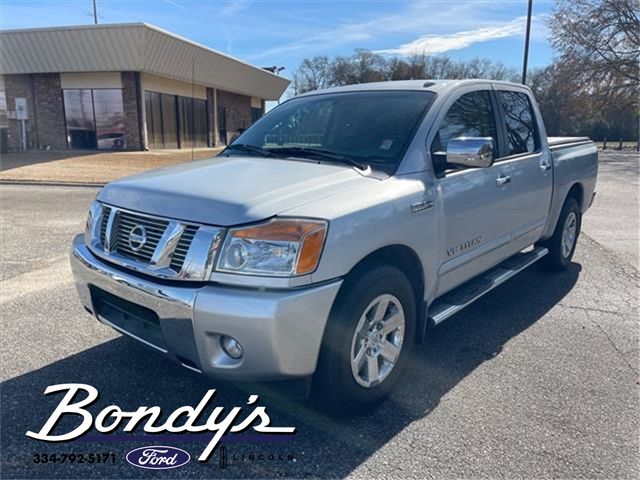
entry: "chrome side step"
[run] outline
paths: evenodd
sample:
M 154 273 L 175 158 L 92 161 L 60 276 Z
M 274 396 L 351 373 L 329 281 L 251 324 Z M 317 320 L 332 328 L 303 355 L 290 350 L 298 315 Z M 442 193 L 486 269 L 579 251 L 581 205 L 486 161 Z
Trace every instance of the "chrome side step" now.
M 537 247 L 525 253 L 521 252 L 514 255 L 490 270 L 452 290 L 434 301 L 428 312 L 428 318 L 436 325 L 455 314 L 521 271 L 542 258 L 548 253 L 548 249 L 543 247 Z

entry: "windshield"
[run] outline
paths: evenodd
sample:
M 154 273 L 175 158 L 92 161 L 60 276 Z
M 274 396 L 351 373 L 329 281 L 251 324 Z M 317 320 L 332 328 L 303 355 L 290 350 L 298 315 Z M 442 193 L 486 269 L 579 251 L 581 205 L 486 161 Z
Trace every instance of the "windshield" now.
M 292 99 L 272 110 L 257 123 L 239 136 L 223 154 L 251 155 L 312 158 L 319 161 L 336 161 L 340 160 L 392 167 L 397 166 L 418 124 L 435 96 L 433 92 L 409 91 L 368 91 L 313 95 Z

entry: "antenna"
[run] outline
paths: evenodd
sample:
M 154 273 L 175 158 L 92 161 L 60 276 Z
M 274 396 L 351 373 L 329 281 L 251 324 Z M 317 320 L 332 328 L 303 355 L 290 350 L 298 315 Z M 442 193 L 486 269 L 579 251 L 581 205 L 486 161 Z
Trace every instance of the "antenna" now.
M 93 17 L 94 23 L 94 24 L 98 25 L 98 19 L 103 19 L 103 16 L 99 15 L 97 12 L 97 0 L 92 0 L 93 6 L 93 11 L 83 11 L 83 14 L 87 16 Z
M 192 140 L 191 159 L 192 163 L 194 160 L 195 135 L 195 103 L 194 99 L 195 95 L 195 59 L 196 58 L 192 57 L 192 95 L 191 99 L 192 133 Z

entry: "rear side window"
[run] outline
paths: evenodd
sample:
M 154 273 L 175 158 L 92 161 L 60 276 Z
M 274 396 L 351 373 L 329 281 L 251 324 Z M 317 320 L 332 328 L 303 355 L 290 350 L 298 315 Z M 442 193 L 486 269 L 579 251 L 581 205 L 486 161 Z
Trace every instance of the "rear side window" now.
M 497 146 L 496 129 L 489 91 L 483 90 L 464 94 L 451 106 L 441 123 L 431 146 L 431 154 L 444 155 L 449 141 L 459 137 L 492 137 Z
M 531 103 L 527 95 L 521 92 L 505 91 L 499 91 L 498 96 L 504 115 L 508 146 L 508 155 L 514 155 L 534 152 L 539 146 Z

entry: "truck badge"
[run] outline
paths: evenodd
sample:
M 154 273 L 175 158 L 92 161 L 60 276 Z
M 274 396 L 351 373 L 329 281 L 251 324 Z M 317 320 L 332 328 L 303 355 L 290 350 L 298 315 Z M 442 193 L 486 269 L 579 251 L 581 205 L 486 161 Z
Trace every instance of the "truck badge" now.
M 144 246 L 147 240 L 147 235 L 145 227 L 142 225 L 136 225 L 130 232 L 128 238 L 128 243 L 131 249 L 135 252 L 140 251 Z

